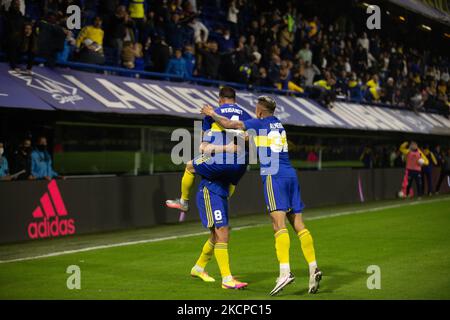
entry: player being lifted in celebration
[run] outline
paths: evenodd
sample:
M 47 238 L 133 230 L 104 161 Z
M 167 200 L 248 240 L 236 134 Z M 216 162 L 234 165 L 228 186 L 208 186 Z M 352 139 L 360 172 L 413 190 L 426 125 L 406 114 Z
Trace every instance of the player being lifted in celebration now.
M 180 211 L 187 212 L 189 208 L 190 193 L 194 183 L 195 177 L 195 173 L 211 181 L 228 175 L 227 170 L 233 170 L 233 163 L 227 163 L 225 153 L 234 153 L 235 149 L 232 132 L 226 131 L 221 127 L 210 117 L 205 117 L 202 123 L 202 142 L 200 146 L 201 155 L 192 160 L 187 162 L 181 182 L 181 194 L 180 198 L 173 200 L 166 200 L 167 207 L 180 210 Z M 233 88 L 224 86 L 219 90 L 219 106 L 215 111 L 229 119 L 245 121 L 251 119 L 251 116 L 240 106 L 236 102 L 236 93 Z M 221 156 L 221 161 L 211 161 L 210 153 L 216 153 L 216 160 Z M 229 187 L 234 191 L 234 184 Z
M 286 133 L 279 119 L 274 116 L 276 105 L 275 100 L 268 96 L 261 96 L 257 98 L 256 113 L 257 119 L 252 119 L 245 121 L 235 121 L 219 115 L 211 106 L 204 106 L 201 112 L 210 117 L 221 126 L 228 129 L 246 130 L 255 134 L 254 139 L 258 152 L 261 174 L 264 187 L 264 196 L 272 221 L 274 231 L 276 252 L 280 268 L 280 273 L 275 286 L 270 295 L 277 295 L 283 288 L 294 281 L 294 276 L 290 270 L 289 259 L 290 238 L 285 221 L 287 217 L 299 238 L 304 256 L 309 265 L 309 294 L 317 293 L 322 274 L 317 265 L 312 236 L 303 223 L 302 215 L 303 205 L 300 194 L 300 188 L 295 169 L 291 166 L 288 154 L 287 140 Z
M 205 117 L 202 126 L 202 143 L 200 147 L 201 155 L 188 162 L 181 183 L 181 198 L 165 201 L 168 207 L 184 211 L 189 210 L 189 198 L 196 174 L 200 175 L 202 179 L 197 196 L 197 203 L 203 225 L 211 231 L 210 237 L 204 245 L 200 256 L 195 265 L 191 270 L 191 275 L 207 282 L 216 281 L 205 272 L 206 265 L 214 253 L 222 275 L 222 287 L 226 289 L 239 289 L 248 285 L 238 281 L 231 276 L 228 254 L 228 237 L 229 233 L 228 222 L 228 199 L 234 191 L 235 186 L 245 172 L 247 164 L 245 150 L 238 152 L 234 139 L 243 137 L 238 132 L 231 130 L 225 130 L 221 127 L 210 117 Z M 215 110 L 227 118 L 246 121 L 252 117 L 236 103 L 236 91 L 230 87 L 222 87 L 219 92 L 219 107 Z

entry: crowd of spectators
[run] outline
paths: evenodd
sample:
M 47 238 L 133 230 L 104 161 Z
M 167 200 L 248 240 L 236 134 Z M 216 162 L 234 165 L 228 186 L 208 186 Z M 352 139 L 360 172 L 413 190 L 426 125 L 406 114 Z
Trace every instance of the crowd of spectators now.
M 6 181 L 17 180 L 42 180 L 44 179 L 49 181 L 54 178 L 60 177 L 57 172 L 54 171 L 51 156 L 48 151 L 47 138 L 43 136 L 39 136 L 33 148 L 31 139 L 27 138 L 23 139 L 13 153 L 10 159 L 7 158 L 4 153 L 5 149 L 5 143 L 0 140 L 0 180 Z
M 419 111 L 436 110 L 448 115 L 450 106 L 448 99 L 449 71 L 448 57 L 415 48 L 411 48 L 373 32 L 355 31 L 350 17 L 338 16 L 333 23 L 325 24 L 319 16 L 304 16 L 294 1 L 279 3 L 250 0 L 91 0 L 1 0 L 0 38 L 5 39 L 3 44 L 12 68 L 17 68 L 20 55 L 27 57 L 27 69 L 31 70 L 33 58 L 37 55 L 45 58 L 51 67 L 57 61 L 75 61 L 116 66 L 132 69 L 169 73 L 183 78 L 196 77 L 242 83 L 255 87 L 267 87 L 304 93 L 328 106 L 337 96 L 360 102 L 380 103 Z M 76 4 L 82 8 L 82 30 L 68 30 L 66 22 L 68 5 Z

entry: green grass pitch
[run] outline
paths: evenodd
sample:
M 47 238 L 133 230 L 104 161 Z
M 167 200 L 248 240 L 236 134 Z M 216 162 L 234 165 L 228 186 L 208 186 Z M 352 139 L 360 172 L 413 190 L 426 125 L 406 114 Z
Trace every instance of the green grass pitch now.
M 204 283 L 200 280 L 191 278 L 189 273 L 207 236 L 199 235 L 74 253 L 25 261 L 0 263 L 0 299 L 450 299 L 450 197 L 440 197 L 418 202 L 403 201 L 383 202 L 345 207 L 314 209 L 304 212 L 308 227 L 314 238 L 317 258 L 324 275 L 319 293 L 315 295 L 307 295 L 307 266 L 302 255 L 299 242 L 295 234 L 291 231 L 291 268 L 296 277 L 295 283 L 289 286 L 276 297 L 269 297 L 268 292 L 273 288 L 278 271 L 273 235 L 268 217 L 263 214 L 240 218 L 232 218 L 231 222 L 235 229 L 231 234 L 230 249 L 231 269 L 237 278 L 250 283 L 246 290 L 234 291 L 221 289 L 219 272 L 214 258 L 208 266 L 207 271 L 218 280 L 214 283 Z M 146 229 L 84 236 L 0 246 L 0 260 L 5 260 L 97 245 L 193 233 L 203 231 L 197 222 Z M 66 286 L 66 268 L 70 265 L 78 265 L 81 270 L 81 290 L 69 290 Z M 369 275 L 366 271 L 371 264 L 381 267 L 381 289 L 369 290 L 366 284 Z M 347 212 L 358 212 L 337 216 L 326 216 L 334 213 Z

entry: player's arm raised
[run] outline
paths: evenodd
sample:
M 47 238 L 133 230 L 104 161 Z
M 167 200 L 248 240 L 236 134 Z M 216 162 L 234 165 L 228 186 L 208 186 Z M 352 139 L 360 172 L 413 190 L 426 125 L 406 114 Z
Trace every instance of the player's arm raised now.
M 211 116 L 214 120 L 217 123 L 222 127 L 226 129 L 234 129 L 245 130 L 245 126 L 243 122 L 238 120 L 231 120 L 225 117 L 219 115 L 215 112 L 213 107 L 209 105 L 204 105 L 201 110 L 201 113 L 208 116 Z

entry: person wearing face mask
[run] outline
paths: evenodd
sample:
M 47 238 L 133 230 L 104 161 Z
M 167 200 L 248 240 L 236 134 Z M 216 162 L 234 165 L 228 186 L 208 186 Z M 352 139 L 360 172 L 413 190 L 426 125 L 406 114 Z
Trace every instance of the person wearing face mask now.
M 58 177 L 58 174 L 53 170 L 51 157 L 47 149 L 47 141 L 46 137 L 39 137 L 37 140 L 36 148 L 32 151 L 31 156 L 31 174 L 34 179 L 44 179 L 49 181 L 53 178 Z
M 25 138 L 21 143 L 18 148 L 14 154 L 12 172 L 16 174 L 16 173 L 23 172 L 17 176 L 17 180 L 31 180 L 34 178 L 31 174 L 31 154 L 32 152 L 31 141 L 29 138 Z
M 0 180 L 11 180 L 11 178 L 9 174 L 9 169 L 8 162 L 5 156 L 4 155 L 4 143 L 2 142 L 0 142 Z

